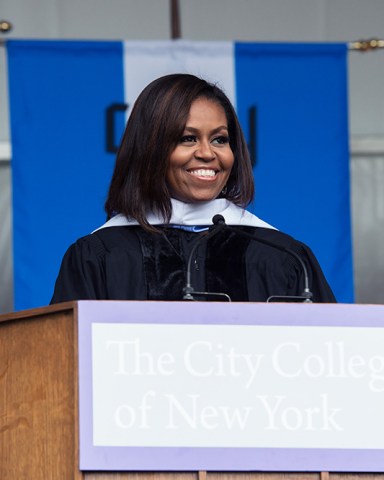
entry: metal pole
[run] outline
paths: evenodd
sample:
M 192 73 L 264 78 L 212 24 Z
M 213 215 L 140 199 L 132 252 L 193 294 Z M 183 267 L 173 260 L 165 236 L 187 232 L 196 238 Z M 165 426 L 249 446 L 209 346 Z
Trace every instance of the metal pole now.
M 173 39 L 177 39 L 181 38 L 180 13 L 179 15 L 180 8 L 179 10 L 179 0 L 171 0 L 171 38 Z
M 366 40 L 360 40 L 352 42 L 349 43 L 349 50 L 356 50 L 361 52 L 365 52 L 379 49 L 384 48 L 384 40 L 378 39 L 370 39 Z

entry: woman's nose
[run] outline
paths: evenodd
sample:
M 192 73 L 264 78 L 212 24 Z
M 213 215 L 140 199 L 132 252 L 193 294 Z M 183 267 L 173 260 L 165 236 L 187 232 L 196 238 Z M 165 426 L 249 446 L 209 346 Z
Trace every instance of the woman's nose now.
M 210 161 L 214 159 L 215 157 L 215 153 L 213 148 L 209 141 L 203 141 L 198 144 L 198 145 L 195 151 L 195 157 L 201 159 L 205 161 Z

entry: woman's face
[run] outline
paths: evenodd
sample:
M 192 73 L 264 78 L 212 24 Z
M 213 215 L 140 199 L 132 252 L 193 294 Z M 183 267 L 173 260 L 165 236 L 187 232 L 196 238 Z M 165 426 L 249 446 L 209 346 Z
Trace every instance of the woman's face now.
M 217 198 L 228 181 L 234 161 L 234 156 L 229 143 L 228 128 L 226 116 L 224 110 L 219 103 L 205 98 L 199 98 L 192 103 L 182 137 L 170 157 L 166 177 L 168 187 L 173 198 L 188 203 L 207 201 Z

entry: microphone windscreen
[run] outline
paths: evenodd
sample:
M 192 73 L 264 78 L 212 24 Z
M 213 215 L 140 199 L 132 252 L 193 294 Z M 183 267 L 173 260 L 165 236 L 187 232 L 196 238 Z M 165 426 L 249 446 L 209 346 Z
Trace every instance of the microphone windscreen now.
M 225 226 L 225 221 L 224 217 L 221 214 L 217 214 L 213 216 L 212 221 L 213 224 L 216 225 L 224 224 Z

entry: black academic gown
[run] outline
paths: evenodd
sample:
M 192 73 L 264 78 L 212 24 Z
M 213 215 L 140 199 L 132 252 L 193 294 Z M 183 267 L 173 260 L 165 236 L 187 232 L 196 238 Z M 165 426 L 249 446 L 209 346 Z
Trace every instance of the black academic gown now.
M 119 226 L 101 229 L 79 240 L 69 248 L 63 259 L 51 303 L 82 299 L 139 300 L 182 300 L 185 283 L 188 257 L 194 244 L 202 234 L 166 227 L 158 227 L 162 233 L 149 233 L 138 226 Z M 196 291 L 220 292 L 228 294 L 233 301 L 265 302 L 270 295 L 300 295 L 304 289 L 303 269 L 293 256 L 276 248 L 245 238 L 239 234 L 224 230 L 206 241 L 201 241 L 193 257 L 191 283 Z M 251 233 L 255 239 L 262 238 L 296 252 L 307 266 L 314 302 L 334 302 L 335 298 L 314 255 L 307 246 L 276 230 L 258 227 L 235 227 L 235 229 Z

